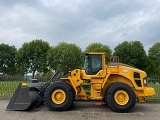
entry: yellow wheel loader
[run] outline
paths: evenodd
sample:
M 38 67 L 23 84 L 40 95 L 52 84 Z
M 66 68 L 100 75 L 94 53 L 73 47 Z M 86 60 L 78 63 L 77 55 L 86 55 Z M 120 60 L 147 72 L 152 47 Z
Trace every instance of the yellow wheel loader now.
M 146 96 L 152 96 L 156 94 L 154 88 L 148 87 L 147 84 L 147 76 L 145 72 L 131 66 L 119 63 L 119 57 L 112 57 L 109 63 L 106 64 L 106 57 L 105 53 L 99 53 L 101 52 L 96 53 L 90 52 L 92 53 L 86 53 L 85 56 L 84 67 L 81 69 L 76 69 L 68 72 L 68 73 L 62 77 L 59 71 L 52 77 L 50 81 L 45 84 L 39 83 L 21 83 L 18 87 L 16 91 L 10 101 L 7 107 L 7 110 L 25 110 L 37 107 L 39 105 L 44 102 L 50 110 L 59 111 L 64 111 L 69 109 L 72 105 L 75 97 L 84 100 L 96 100 L 105 102 L 113 111 L 118 112 L 130 112 L 137 102 L 144 102 Z M 89 88 L 89 92 L 85 90 L 86 84 Z M 57 79 L 56 82 L 52 82 L 52 79 Z

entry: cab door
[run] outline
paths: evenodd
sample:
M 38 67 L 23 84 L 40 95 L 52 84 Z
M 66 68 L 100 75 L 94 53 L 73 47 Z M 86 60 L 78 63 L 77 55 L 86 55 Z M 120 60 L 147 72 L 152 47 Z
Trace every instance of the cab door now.
M 88 58 L 88 69 L 86 69 L 86 74 L 89 75 L 96 75 L 101 69 L 102 71 L 102 55 L 89 55 Z

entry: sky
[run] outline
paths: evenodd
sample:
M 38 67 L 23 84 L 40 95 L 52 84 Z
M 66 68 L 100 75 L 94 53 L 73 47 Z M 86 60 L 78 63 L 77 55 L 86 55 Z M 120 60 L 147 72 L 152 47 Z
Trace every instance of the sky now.
M 56 46 L 60 42 L 64 42 L 76 44 L 78 46 L 83 50 L 91 43 L 99 42 L 105 45 L 108 45 L 112 50 L 120 43 L 124 41 L 129 41 L 136 40 L 141 41 L 146 51 L 154 44 L 157 42 L 160 42 L 160 0 L 0 0 L 0 44 L 2 43 L 6 44 L 13 45 L 18 49 L 22 46 L 24 42 L 29 42 L 36 39 L 41 39 L 48 42 L 52 46 Z

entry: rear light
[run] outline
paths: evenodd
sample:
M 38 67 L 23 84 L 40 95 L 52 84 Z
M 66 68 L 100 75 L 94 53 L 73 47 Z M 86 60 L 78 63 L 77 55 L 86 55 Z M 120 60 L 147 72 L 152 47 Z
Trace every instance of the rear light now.
M 147 87 L 148 87 L 147 80 L 148 79 L 144 78 L 144 86 Z

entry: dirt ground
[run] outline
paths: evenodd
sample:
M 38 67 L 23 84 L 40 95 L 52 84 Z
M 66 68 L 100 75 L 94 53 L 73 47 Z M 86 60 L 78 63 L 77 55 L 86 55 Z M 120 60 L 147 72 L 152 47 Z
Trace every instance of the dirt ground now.
M 112 111 L 104 104 L 97 106 L 94 101 L 75 101 L 72 109 L 68 111 L 62 112 L 60 112 L 50 111 L 45 105 L 41 106 L 40 107 L 30 111 L 6 111 L 6 107 L 7 107 L 9 101 L 7 100 L 0 100 L 0 120 L 160 120 L 160 104 L 158 103 L 137 103 L 134 109 L 129 113 L 116 113 Z

